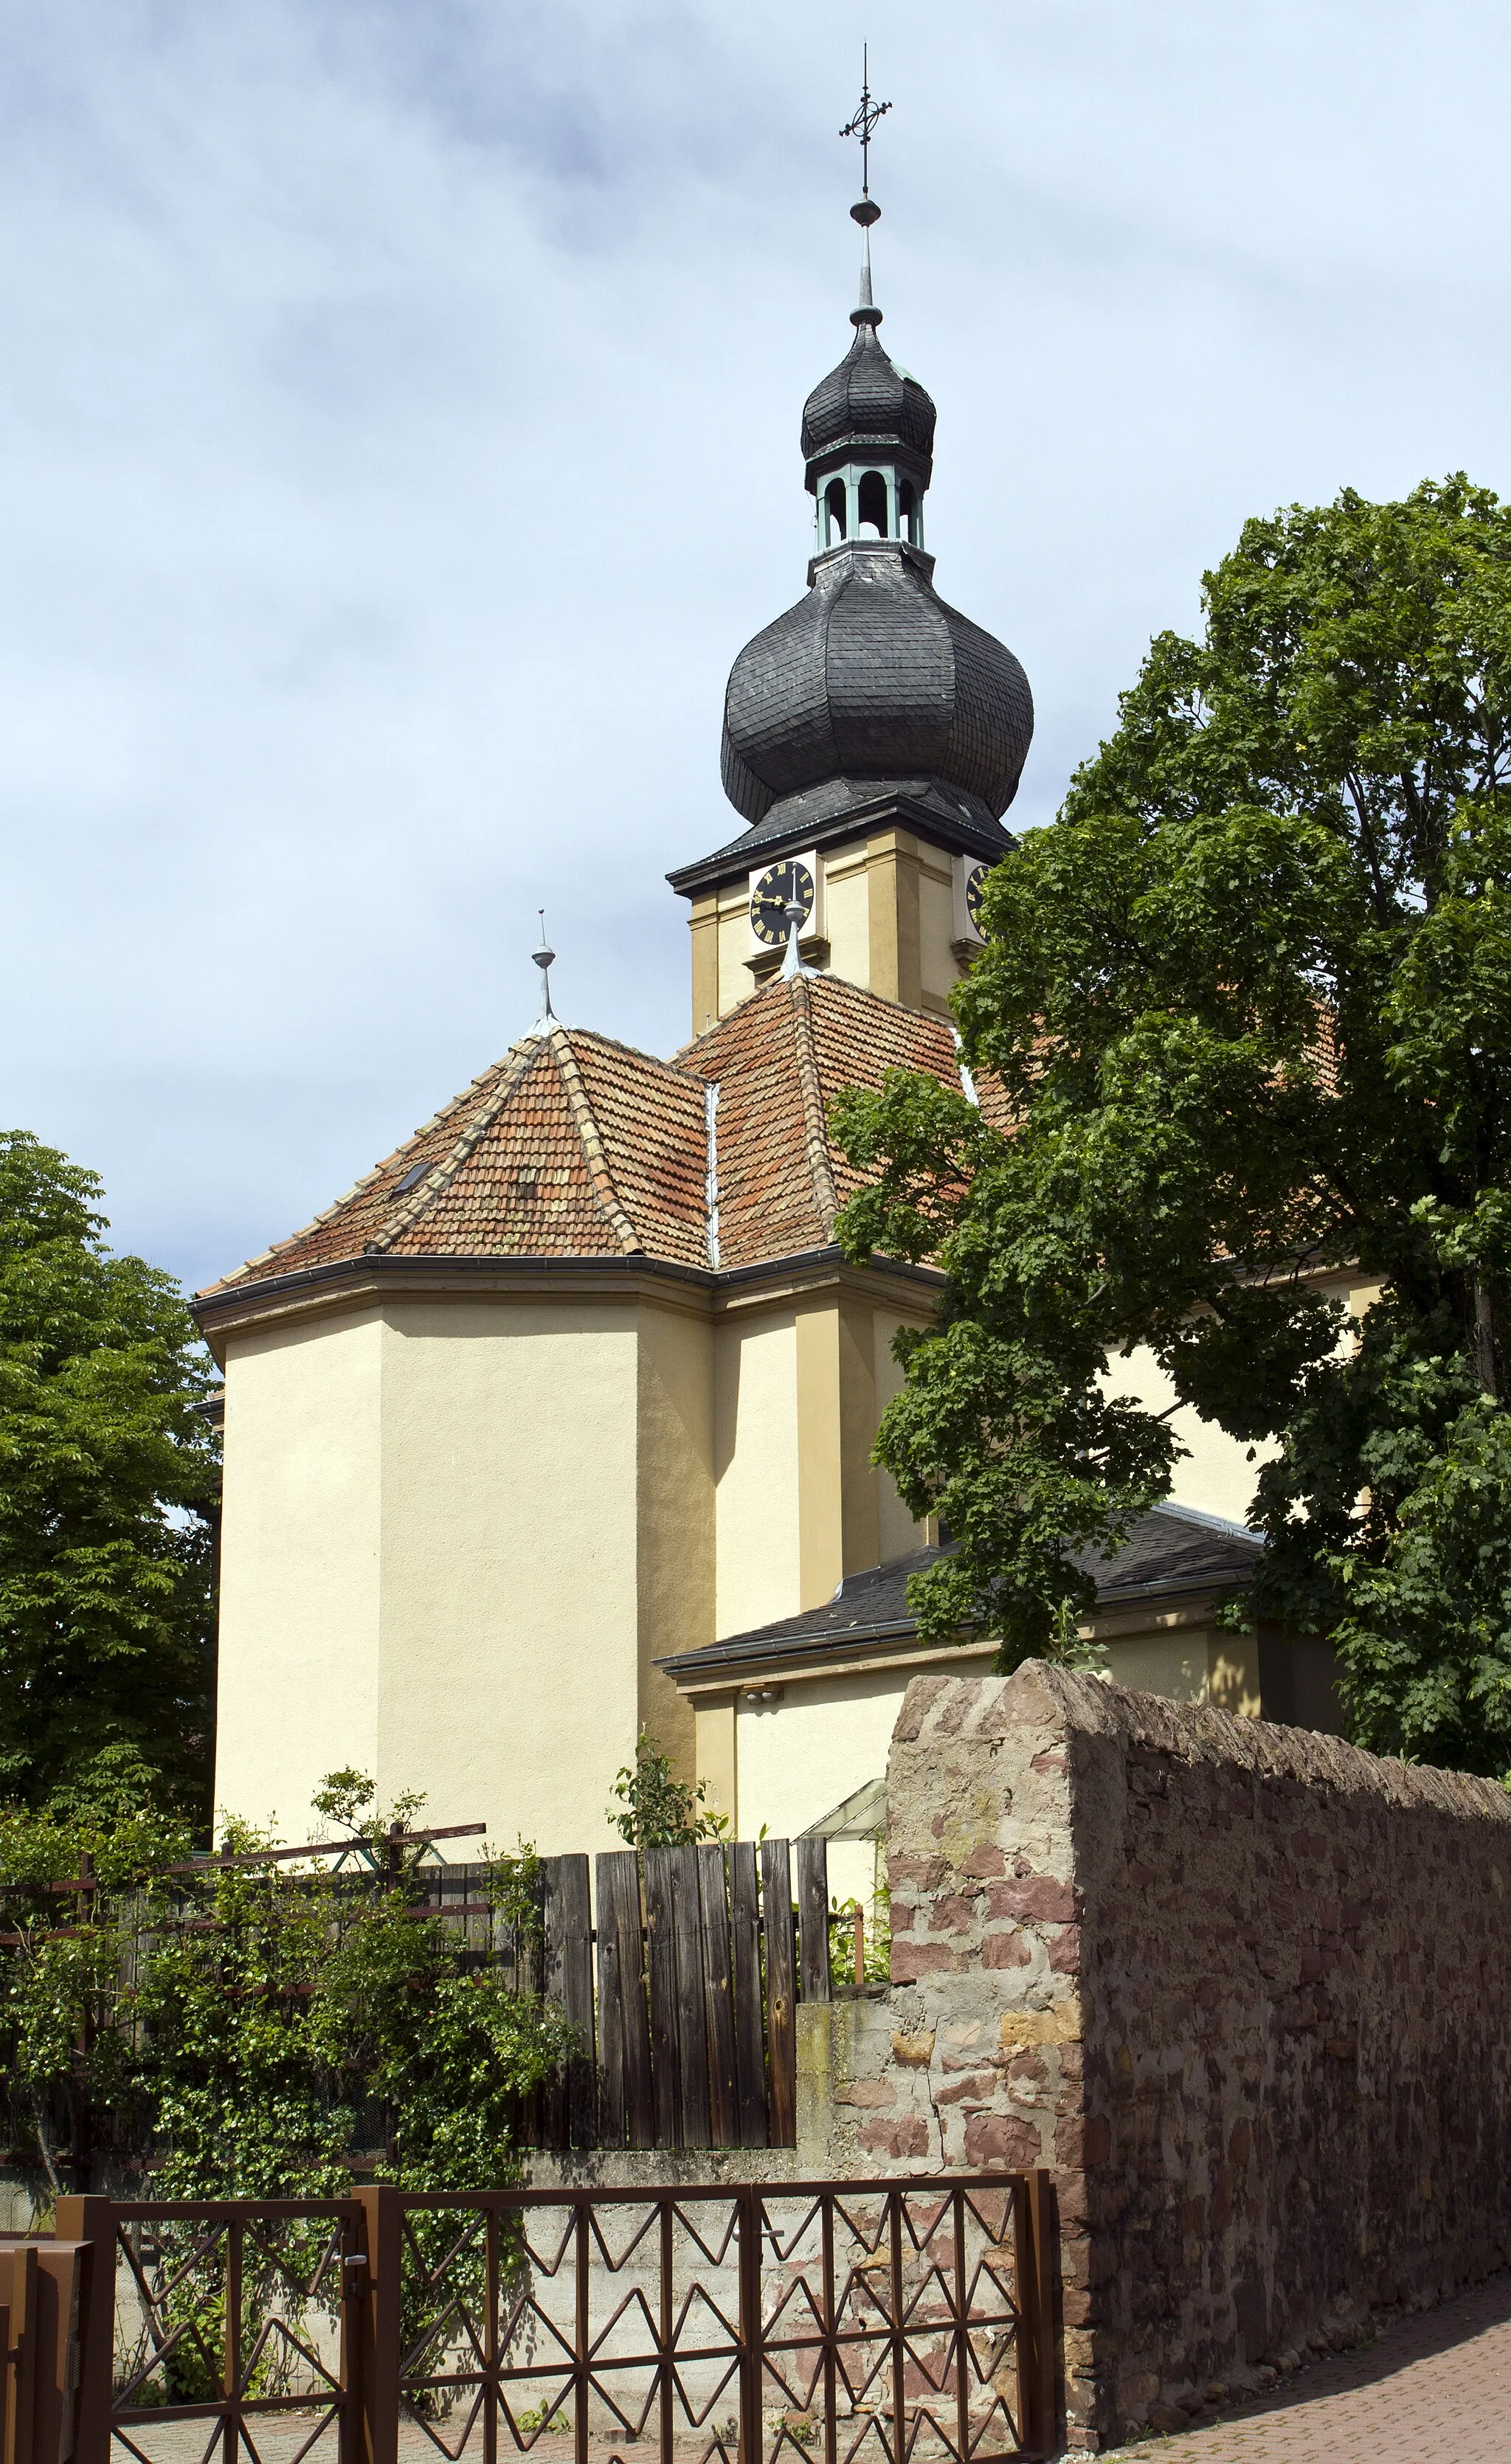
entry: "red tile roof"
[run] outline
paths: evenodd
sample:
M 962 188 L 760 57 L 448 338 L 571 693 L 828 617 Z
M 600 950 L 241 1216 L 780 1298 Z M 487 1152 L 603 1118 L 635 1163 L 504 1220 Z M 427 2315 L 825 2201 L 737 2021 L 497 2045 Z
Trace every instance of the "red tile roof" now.
M 709 1093 L 716 1088 L 717 1263 L 726 1267 L 759 1263 L 827 1244 L 839 1208 L 859 1181 L 828 1133 L 827 1108 L 843 1086 L 879 1087 L 888 1067 L 922 1069 L 960 1085 L 949 1022 L 899 1007 L 836 977 L 775 979 L 668 1064 L 585 1029 L 560 1027 L 525 1039 L 310 1225 L 250 1261 L 205 1294 L 364 1254 L 537 1257 L 647 1256 L 699 1267 L 711 1265 Z

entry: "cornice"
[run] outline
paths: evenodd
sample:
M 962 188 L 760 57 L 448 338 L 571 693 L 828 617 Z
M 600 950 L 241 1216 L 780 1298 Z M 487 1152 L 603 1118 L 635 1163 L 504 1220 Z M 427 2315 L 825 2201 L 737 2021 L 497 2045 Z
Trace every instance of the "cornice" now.
M 675 892 L 688 897 L 739 881 L 757 866 L 765 868 L 790 854 L 867 839 L 888 825 L 895 825 L 951 853 L 965 853 L 994 864 L 1015 848 L 1017 841 L 999 825 L 990 831 L 962 816 L 957 821 L 936 812 L 904 791 L 881 793 L 826 821 L 799 823 L 761 838 L 756 824 L 745 839 L 734 841 L 708 857 L 671 870 L 665 876 Z
M 225 1338 L 252 1328 L 311 1321 L 317 1317 L 416 1298 L 456 1301 L 503 1298 L 529 1304 L 564 1298 L 642 1301 L 708 1318 L 787 1301 L 801 1301 L 828 1289 L 887 1301 L 926 1314 L 946 1280 L 940 1270 L 891 1261 L 855 1267 L 833 1243 L 818 1249 L 714 1271 L 638 1253 L 567 1257 L 363 1254 L 198 1294 L 190 1306 L 203 1335 L 223 1366 Z

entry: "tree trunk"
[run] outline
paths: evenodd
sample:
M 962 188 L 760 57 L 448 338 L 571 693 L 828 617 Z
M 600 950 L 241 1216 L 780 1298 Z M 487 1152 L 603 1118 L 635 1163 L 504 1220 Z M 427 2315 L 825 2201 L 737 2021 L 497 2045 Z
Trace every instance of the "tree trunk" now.
M 1495 1332 L 1491 1298 L 1483 1280 L 1477 1276 L 1474 1282 L 1475 1321 L 1474 1328 L 1474 1366 L 1482 1390 L 1493 1397 L 1499 1396 L 1495 1357 Z

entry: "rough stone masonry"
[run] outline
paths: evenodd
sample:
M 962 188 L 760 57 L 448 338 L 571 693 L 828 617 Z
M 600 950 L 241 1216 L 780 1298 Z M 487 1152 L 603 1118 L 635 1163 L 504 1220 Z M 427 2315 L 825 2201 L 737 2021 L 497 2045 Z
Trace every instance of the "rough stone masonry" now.
M 1005 1681 L 920 1677 L 908 1688 L 887 1769 L 893 1986 L 887 2001 L 837 2006 L 835 2166 L 853 2171 L 1049 2167 L 1056 2173 L 1063 2267 L 1067 2440 L 1091 2448 L 1147 2423 L 1172 2428 L 1215 2381 L 1234 2390 L 1374 2306 L 1435 2298 L 1505 2263 L 1511 2253 L 1511 1797 L 1494 1783 L 1374 1759 L 1338 1740 L 1167 1702 L 1031 1663 Z

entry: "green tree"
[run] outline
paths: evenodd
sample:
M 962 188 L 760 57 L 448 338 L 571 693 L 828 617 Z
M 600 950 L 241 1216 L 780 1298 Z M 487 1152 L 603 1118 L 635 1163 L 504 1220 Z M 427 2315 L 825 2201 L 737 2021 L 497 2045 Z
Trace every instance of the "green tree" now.
M 1184 1402 L 1266 1452 L 1253 1519 L 1269 1543 L 1254 1590 L 1237 1609 L 1333 1636 L 1356 1736 L 1374 1748 L 1496 1772 L 1511 1764 L 1511 1421 L 1502 1399 L 1511 1353 L 1511 510 L 1459 475 L 1382 506 L 1347 492 L 1332 505 L 1253 521 L 1206 584 L 1203 639 L 1156 638 L 1112 737 L 1076 777 L 1060 817 L 994 870 L 984 904 L 991 943 L 954 998 L 965 1060 L 981 1077 L 989 1117 L 931 1081 L 899 1075 L 838 1107 L 846 1150 L 876 1176 L 841 1219 L 849 1254 L 934 1255 L 950 1278 L 937 1327 L 899 1341 L 909 1378 L 884 1419 L 878 1449 L 914 1511 L 942 1511 L 960 1550 L 914 1585 L 923 1631 L 939 1639 L 967 1623 L 1002 1636 L 1005 1665 L 1046 1647 L 1092 1593 L 1073 1547 L 1115 1540 L 1167 1489 L 1178 1449 L 1167 1420 L 1118 1396 L 1117 1359 L 1148 1345 Z M 1384 1292 L 1354 1334 L 1316 1277 L 1352 1265 Z
M 162 1774 L 167 1801 L 207 1814 L 211 1634 L 211 1523 L 218 1485 L 214 1440 L 197 1408 L 213 1379 L 175 1282 L 135 1257 L 108 1253 L 99 1180 L 26 1133 L 0 1133 L 0 1791 L 38 1804 L 104 1751 L 125 1749 Z

